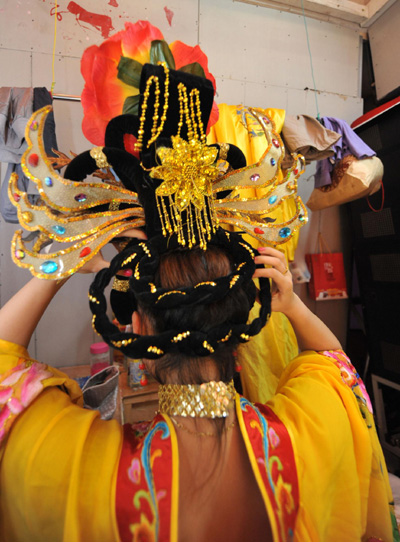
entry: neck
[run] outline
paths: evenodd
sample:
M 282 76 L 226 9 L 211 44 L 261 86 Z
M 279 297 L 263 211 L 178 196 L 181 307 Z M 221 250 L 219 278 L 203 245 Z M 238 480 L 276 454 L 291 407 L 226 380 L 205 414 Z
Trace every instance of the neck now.
M 159 376 L 161 378 L 156 378 L 161 384 L 165 385 L 169 384 L 174 385 L 180 385 L 199 384 L 214 381 L 219 381 L 223 380 L 216 364 L 212 358 L 201 358 L 199 359 L 193 359 L 190 363 L 184 364 L 178 368 L 174 368 L 166 367 Z M 151 375 L 156 376 L 157 361 L 151 360 L 144 360 L 147 369 Z

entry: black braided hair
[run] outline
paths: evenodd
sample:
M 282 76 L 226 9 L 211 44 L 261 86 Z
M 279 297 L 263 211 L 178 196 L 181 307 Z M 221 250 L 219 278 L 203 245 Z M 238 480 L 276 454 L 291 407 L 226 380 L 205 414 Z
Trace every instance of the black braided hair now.
M 236 233 L 229 233 L 219 229 L 209 244 L 222 248 L 230 255 L 234 265 L 233 272 L 223 277 L 188 287 L 177 288 L 173 291 L 157 287 L 154 283 L 154 276 L 159 265 L 161 255 L 178 248 L 178 244 L 174 236 L 168 239 L 161 235 L 146 242 L 132 242 L 111 261 L 110 267 L 99 272 L 90 288 L 89 297 L 93 318 L 92 322 L 95 331 L 102 335 L 105 341 L 112 346 L 118 348 L 129 357 L 156 359 L 167 353 L 179 352 L 192 357 L 210 356 L 219 349 L 232 343 L 246 342 L 264 327 L 270 313 L 270 288 L 268 279 L 260 279 L 260 289 L 259 298 L 261 305 L 259 315 L 251 323 L 247 323 L 248 312 L 238 321 L 225 321 L 212 327 L 207 332 L 196 329 L 167 329 L 155 335 L 140 335 L 132 333 L 121 333 L 116 325 L 111 323 L 106 313 L 107 307 L 104 290 L 114 275 L 122 270 L 131 269 L 133 274 L 129 281 L 130 289 L 131 313 L 135 310 L 138 304 L 146 305 L 157 311 L 164 311 L 178 306 L 185 307 L 189 312 L 191 307 L 214 303 L 241 288 L 246 294 L 250 309 L 253 305 L 256 297 L 256 288 L 252 279 L 256 267 L 254 262 L 255 250 Z

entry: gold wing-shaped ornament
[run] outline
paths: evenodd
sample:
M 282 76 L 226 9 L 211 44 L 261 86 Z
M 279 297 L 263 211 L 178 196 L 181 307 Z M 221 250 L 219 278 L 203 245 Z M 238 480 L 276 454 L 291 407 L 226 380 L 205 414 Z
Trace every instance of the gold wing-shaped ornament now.
M 45 120 L 52 107 L 47 106 L 34 113 L 28 123 L 25 135 L 28 147 L 22 158 L 21 163 L 24 174 L 35 183 L 40 197 L 38 205 L 31 205 L 25 192 L 18 190 L 16 174 L 11 177 L 9 187 L 9 198 L 17 208 L 20 225 L 25 229 L 39 234 L 30 250 L 27 245 L 31 236 L 24 240 L 21 229 L 15 233 L 12 242 L 12 259 L 19 267 L 28 268 L 35 277 L 57 280 L 71 275 L 89 260 L 108 242 L 128 229 L 145 226 L 144 212 L 138 201 L 137 194 L 118 186 L 104 183 L 70 181 L 61 177 L 53 167 L 45 152 L 42 138 Z M 51 253 L 42 250 L 49 242 L 62 243 L 61 249 Z M 95 212 L 89 210 L 100 205 L 109 205 L 109 211 Z M 120 203 L 130 203 L 133 207 L 123 210 L 117 210 Z
M 42 138 L 45 120 L 52 107 L 47 106 L 33 114 L 26 128 L 27 151 L 23 155 L 21 163 L 25 175 L 34 182 L 40 195 L 39 204 L 34 205 L 29 202 L 27 194 L 19 190 L 16 175 L 12 176 L 9 186 L 9 197 L 17 209 L 20 225 L 29 232 L 35 232 L 23 239 L 21 230 L 16 232 L 12 241 L 12 259 L 18 266 L 29 269 L 32 274 L 40 278 L 57 280 L 73 274 L 89 260 L 107 243 L 127 230 L 145 225 L 144 211 L 139 203 L 137 194 L 114 184 L 70 181 L 61 177 L 53 167 L 45 152 Z M 284 151 L 283 144 L 270 119 L 257 109 L 249 109 L 247 113 L 252 115 L 265 135 L 267 147 L 260 160 L 251 166 L 232 171 L 218 178 L 207 169 L 217 170 L 216 166 L 207 166 L 205 174 L 205 157 L 201 153 L 200 160 L 201 170 L 210 184 L 203 187 L 204 194 L 210 196 L 212 212 L 220 225 L 233 226 L 257 239 L 262 244 L 275 246 L 287 242 L 292 236 L 307 220 L 307 212 L 297 193 L 297 179 L 304 171 L 304 158 L 299 155 L 295 156 L 295 165 L 280 179 L 280 166 Z M 294 198 L 296 211 L 289 221 L 278 224 L 269 215 L 287 198 Z M 244 198 L 240 191 L 248 188 L 265 189 L 262 197 Z M 62 249 L 48 253 L 49 245 L 61 243 Z M 94 208 L 101 205 L 108 205 L 108 211 L 97 212 Z M 229 189 L 231 194 L 223 198 L 218 198 L 218 194 Z M 133 206 L 123 210 L 117 209 L 122 202 Z M 186 171 L 187 162 L 180 160 L 178 166 Z M 28 249 L 29 241 L 34 244 Z
M 248 108 L 247 114 L 251 115 L 260 126 L 265 135 L 267 146 L 260 160 L 256 163 L 238 170 L 233 170 L 213 183 L 212 188 L 214 203 L 214 208 L 220 225 L 229 225 L 247 233 L 263 244 L 274 246 L 287 242 L 299 228 L 307 222 L 307 210 L 297 194 L 297 179 L 305 170 L 305 161 L 301 155 L 294 155 L 294 165 L 286 173 L 283 179 L 279 179 L 280 166 L 284 155 L 284 147 L 280 137 L 275 129 L 273 121 L 262 112 L 254 108 Z M 278 208 L 281 203 L 288 198 L 295 199 L 295 214 L 287 222 L 277 224 L 270 216 L 271 212 Z M 246 198 L 241 196 L 241 190 L 250 188 L 266 190 L 265 194 L 261 197 Z M 232 190 L 229 196 L 218 200 L 218 193 L 225 190 Z

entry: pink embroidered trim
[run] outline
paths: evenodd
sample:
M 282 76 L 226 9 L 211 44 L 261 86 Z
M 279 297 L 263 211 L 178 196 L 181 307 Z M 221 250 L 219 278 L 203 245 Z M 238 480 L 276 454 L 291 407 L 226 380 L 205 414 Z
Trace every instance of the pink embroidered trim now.
M 351 388 L 354 392 L 359 391 L 362 399 L 368 409 L 369 413 L 373 413 L 372 403 L 371 402 L 363 381 L 348 357 L 342 350 L 338 350 L 336 351 L 323 351 L 318 353 L 334 360 L 334 364 L 339 368 L 343 382 Z
M 43 389 L 42 381 L 52 376 L 52 373 L 47 370 L 46 366 L 37 362 L 23 361 L 18 365 L 0 377 L 0 444 L 3 442 L 11 427 L 18 415 L 26 409 L 41 392 Z

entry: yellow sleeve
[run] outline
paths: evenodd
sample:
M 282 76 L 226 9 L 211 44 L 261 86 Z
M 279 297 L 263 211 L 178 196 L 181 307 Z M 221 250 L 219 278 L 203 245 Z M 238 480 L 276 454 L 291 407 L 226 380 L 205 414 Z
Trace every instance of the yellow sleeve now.
M 18 541 L 41 542 L 45 541 L 58 542 L 118 542 L 119 538 L 115 514 L 115 492 L 118 464 L 122 442 L 122 427 L 115 421 L 101 421 L 98 412 L 85 410 L 73 402 L 80 402 L 79 390 L 74 382 L 57 370 L 48 369 L 54 374 L 43 382 L 43 389 L 37 398 L 17 417 L 1 449 L 0 478 L 0 539 L 9 542 Z M 28 354 L 24 348 L 0 341 L 0 375 L 8 372 L 23 361 L 30 363 Z
M 368 416 L 369 406 L 366 393 L 357 382 L 358 375 L 346 366 L 345 357 L 337 361 L 324 355 L 306 351 L 296 358 L 283 373 L 275 397 L 268 403 L 288 429 L 294 449 L 299 484 L 300 506 L 294 540 L 300 542 L 305 540 L 331 542 L 339 540 L 343 542 L 366 541 L 371 537 L 388 542 L 394 540 L 392 525 L 391 493 L 385 463 L 374 425 L 372 414 Z
M 238 361 L 242 367 L 240 375 L 244 396 L 252 402 L 256 402 L 264 404 L 275 394 L 278 383 L 284 369 L 298 353 L 297 339 L 289 320 L 281 313 L 273 312 L 267 324 L 258 335 L 254 336 L 249 342 L 241 345 L 238 351 Z M 255 304 L 250 314 L 251 321 L 257 316 L 259 311 L 259 305 Z

